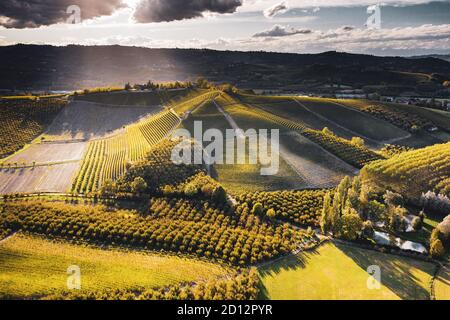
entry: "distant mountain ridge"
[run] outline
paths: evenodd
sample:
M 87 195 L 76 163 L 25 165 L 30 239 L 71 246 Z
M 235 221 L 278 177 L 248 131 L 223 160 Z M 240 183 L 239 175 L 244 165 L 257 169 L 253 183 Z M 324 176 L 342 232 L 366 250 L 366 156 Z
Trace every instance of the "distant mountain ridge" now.
M 450 54 L 434 54 L 436 55 L 430 54 L 432 55 L 423 55 L 410 57 L 416 59 L 430 58 L 434 58 L 443 60 L 448 61 L 450 62 Z
M 450 62 L 431 57 L 413 59 L 400 57 L 384 57 L 336 52 L 326 52 L 319 54 L 298 54 L 258 52 L 218 51 L 202 49 L 157 49 L 117 46 L 72 46 L 59 47 L 44 45 L 16 45 L 0 47 L 0 89 L 41 90 L 53 90 L 74 89 L 127 83 L 142 83 L 151 79 L 155 81 L 193 80 L 201 76 L 216 82 L 230 82 L 243 88 L 294 88 L 299 89 L 310 88 L 328 83 L 335 83 L 358 87 L 383 85 L 405 91 L 409 90 L 434 92 L 440 89 L 443 80 L 450 80 Z

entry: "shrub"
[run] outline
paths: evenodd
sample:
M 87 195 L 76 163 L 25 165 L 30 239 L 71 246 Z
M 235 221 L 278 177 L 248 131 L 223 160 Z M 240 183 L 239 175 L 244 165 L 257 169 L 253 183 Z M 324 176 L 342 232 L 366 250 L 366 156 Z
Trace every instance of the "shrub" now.
M 432 242 L 430 246 L 430 255 L 434 258 L 438 259 L 442 258 L 445 254 L 445 250 L 441 240 L 437 239 Z
M 423 225 L 422 219 L 419 217 L 415 217 L 412 222 L 412 226 L 415 231 L 418 231 L 422 229 Z
M 256 202 L 252 209 L 252 213 L 256 215 L 262 215 L 263 213 L 263 206 L 262 204 L 258 202 L 257 204 Z
M 404 200 L 402 195 L 391 191 L 387 190 L 383 197 L 385 203 L 390 206 L 403 206 L 404 204 Z
M 275 210 L 271 208 L 271 209 L 268 210 L 266 214 L 267 216 L 268 217 L 272 219 L 276 218 L 277 215 Z
M 366 221 L 363 223 L 362 232 L 362 236 L 369 239 L 374 237 L 375 233 L 372 222 L 370 221 Z

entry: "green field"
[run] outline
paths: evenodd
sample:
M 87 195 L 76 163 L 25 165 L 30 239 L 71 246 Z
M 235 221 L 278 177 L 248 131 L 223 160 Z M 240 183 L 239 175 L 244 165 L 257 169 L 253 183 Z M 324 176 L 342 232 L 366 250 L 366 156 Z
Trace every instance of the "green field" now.
M 25 297 L 46 295 L 52 292 L 67 290 L 67 268 L 72 265 L 78 265 L 81 270 L 81 291 L 99 291 L 113 289 L 149 288 L 199 280 L 206 280 L 225 275 L 227 271 L 220 266 L 202 261 L 169 256 L 112 250 L 104 250 L 79 246 L 61 242 L 51 242 L 38 237 L 33 237 L 18 234 L 0 243 L 0 297 Z
M 450 271 L 449 267 L 444 267 L 442 268 L 441 268 L 436 278 L 435 283 L 435 298 L 438 300 L 450 300 Z
M 429 299 L 430 295 L 429 289 L 431 279 L 435 269 L 435 264 L 415 260 L 342 245 L 326 244 L 314 251 L 289 257 L 259 269 L 263 287 L 262 298 L 295 300 L 296 299 L 333 299 L 353 300 L 388 299 Z M 366 271 L 368 267 L 377 264 L 381 269 L 381 289 L 368 290 L 367 285 L 368 274 Z

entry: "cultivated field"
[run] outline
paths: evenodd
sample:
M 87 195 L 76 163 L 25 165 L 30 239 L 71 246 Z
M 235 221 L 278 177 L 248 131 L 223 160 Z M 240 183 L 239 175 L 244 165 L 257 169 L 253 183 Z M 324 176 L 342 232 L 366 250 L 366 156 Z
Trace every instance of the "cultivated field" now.
M 331 154 L 319 146 L 296 132 L 290 134 L 286 134 L 281 137 L 281 147 L 280 152 L 283 158 L 294 168 L 296 172 L 300 172 L 302 176 L 310 188 L 326 188 L 335 186 L 346 176 L 352 176 L 358 174 L 357 170 L 340 159 Z
M 286 189 L 294 189 L 308 186 L 307 182 L 300 177 L 283 158 L 280 158 L 280 170 L 276 175 L 270 176 L 261 176 L 261 164 L 215 164 L 213 175 L 228 191 L 235 193 L 251 191 L 264 191 Z M 189 130 L 192 135 L 194 131 L 193 127 L 194 121 L 202 121 L 203 127 L 203 131 L 212 128 L 218 129 L 225 134 L 227 129 L 232 129 L 235 124 L 218 109 L 216 103 L 210 101 L 195 110 L 187 120 L 183 121 L 183 126 Z M 247 143 L 247 152 L 246 157 L 252 153 L 257 153 L 257 150 L 251 149 Z M 238 154 L 236 145 L 233 151 L 235 156 Z M 232 150 L 225 150 L 224 159 L 226 159 L 227 152 Z M 224 138 L 224 146 L 227 144 Z M 209 142 L 205 142 L 205 146 L 209 144 Z
M 12 237 L 0 243 L 0 297 L 17 297 L 22 298 L 46 295 L 56 292 L 67 291 L 68 267 L 74 265 L 80 266 L 81 275 L 81 288 L 82 292 L 123 289 L 130 289 L 150 288 L 200 280 L 207 280 L 226 275 L 228 271 L 217 265 L 201 261 L 161 255 L 98 249 L 74 245 L 63 242 L 52 242 L 41 238 L 17 234 Z
M 264 288 L 263 297 L 273 299 L 286 299 L 290 300 L 301 299 L 317 299 L 321 300 L 332 299 L 354 300 L 389 299 L 430 299 L 430 282 L 436 266 L 430 263 L 415 260 L 342 245 L 325 244 L 314 251 L 289 257 L 261 268 L 260 273 Z M 368 275 L 367 268 L 373 265 L 378 265 L 381 269 L 381 289 L 370 290 L 367 286 Z
M 119 107 L 104 105 L 100 105 L 87 102 L 73 102 L 66 107 L 56 118 L 50 126 L 44 136 L 46 140 L 72 140 L 77 139 L 88 140 L 105 137 L 123 129 L 124 126 L 129 125 L 153 114 L 160 112 L 162 108 L 158 106 L 148 107 Z
M 87 143 L 85 142 L 75 142 L 71 143 L 39 143 L 30 145 L 29 147 L 9 158 L 3 162 L 5 165 L 12 164 L 22 165 L 25 164 L 29 165 L 34 162 L 37 164 L 65 162 L 77 161 L 82 159 Z
M 151 91 L 145 92 L 135 91 L 122 91 L 103 93 L 97 93 L 77 96 L 76 101 L 88 101 L 103 104 L 125 106 L 158 106 L 169 102 L 175 99 L 181 99 L 192 92 L 192 90 L 182 89 L 177 89 L 173 90 Z
M 357 134 L 363 138 L 370 139 L 375 142 L 388 142 L 398 140 L 407 136 L 409 134 L 387 122 L 375 118 L 371 116 L 348 107 L 336 102 L 319 99 L 314 99 L 300 98 L 296 100 L 300 103 L 299 104 L 311 112 L 317 114 L 317 115 L 335 123 L 341 127 L 348 129 Z
M 13 153 L 19 150 L 25 145 L 30 142 L 38 135 L 43 132 L 65 105 L 67 101 L 60 99 L 42 99 L 38 100 L 13 98 L 14 99 L 0 99 L 0 118 L 1 122 L 0 129 L 0 159 Z
M 106 180 L 114 181 L 121 177 L 125 172 L 127 163 L 131 163 L 143 159 L 146 153 L 156 144 L 160 141 L 179 125 L 180 121 L 179 117 L 172 111 L 166 110 L 126 128 L 124 132 L 110 138 L 101 139 L 90 142 L 77 177 L 74 181 L 72 191 L 79 193 L 86 193 L 98 190 Z
M 274 123 L 255 116 L 253 112 L 241 105 L 230 105 L 224 107 L 229 114 L 243 130 L 247 130 L 251 128 L 264 129 L 279 129 L 281 134 L 280 139 L 280 156 L 282 163 L 285 163 L 288 170 L 293 171 L 301 182 L 303 187 L 308 187 L 310 188 L 335 186 L 345 175 L 354 175 L 357 170 L 332 154 L 295 131 L 289 130 Z M 255 112 L 259 112 L 256 108 Z
M 79 167 L 79 162 L 71 162 L 69 163 L 39 166 L 28 168 L 20 168 L 16 169 L 12 168 L 6 168 L 0 169 L 0 194 L 19 193 L 53 192 L 58 192 L 62 193 L 70 191 L 73 179 Z

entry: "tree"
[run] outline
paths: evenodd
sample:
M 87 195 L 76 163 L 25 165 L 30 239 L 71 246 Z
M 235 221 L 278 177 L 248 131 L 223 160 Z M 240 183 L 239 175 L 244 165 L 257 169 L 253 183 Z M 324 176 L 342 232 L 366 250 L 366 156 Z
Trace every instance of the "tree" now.
M 257 202 L 258 203 L 255 203 L 252 209 L 252 214 L 258 215 L 262 215 L 263 211 L 263 205 L 261 203 Z
M 330 135 L 334 136 L 335 135 L 328 127 L 324 127 L 322 131 L 322 133 L 327 134 L 325 135 Z
M 212 199 L 218 203 L 225 203 L 227 200 L 227 194 L 225 190 L 222 186 L 217 186 L 214 190 L 212 194 Z
M 415 217 L 412 222 L 412 226 L 415 231 L 418 231 L 422 229 L 423 225 L 423 223 L 420 217 Z
M 271 209 L 268 210 L 266 214 L 268 218 L 269 217 L 271 219 L 275 219 L 277 215 L 275 210 L 271 208 Z
M 328 191 L 323 200 L 324 201 L 322 211 L 320 224 L 322 232 L 322 233 L 326 234 L 328 232 L 332 229 L 331 220 L 332 208 L 332 204 L 331 193 L 329 192 Z
M 437 239 L 432 242 L 430 246 L 430 254 L 433 258 L 438 259 L 442 258 L 445 254 L 445 250 L 441 240 Z
M 346 208 L 345 212 L 340 219 L 338 225 L 338 236 L 346 240 L 352 241 L 357 240 L 359 236 L 363 227 L 363 222 L 356 211 L 351 208 Z
M 186 185 L 184 189 L 184 192 L 187 197 L 193 197 L 197 195 L 199 190 L 198 189 L 195 183 L 190 183 Z
M 373 238 L 375 234 L 375 233 L 372 222 L 370 220 L 363 222 L 362 232 L 362 236 L 368 239 Z
M 124 89 L 128 91 L 132 89 L 131 85 L 129 84 L 131 83 L 126 83 L 124 87 Z
M 353 137 L 351 141 L 351 144 L 357 147 L 364 147 L 365 143 L 365 142 L 362 138 L 358 137 Z
M 147 190 L 148 186 L 145 180 L 141 177 L 136 177 L 132 182 L 130 186 L 131 186 L 131 188 L 132 192 L 139 195 Z
M 398 206 L 390 206 L 388 212 L 388 224 L 392 232 L 405 232 L 407 227 L 407 223 L 405 219 L 405 217 L 408 213 L 406 209 L 402 207 Z
M 117 185 L 111 180 L 106 180 L 103 184 L 103 185 L 101 189 L 101 193 L 105 195 L 114 195 L 117 191 Z
M 371 200 L 368 204 L 366 208 L 366 212 L 367 218 L 374 220 L 383 220 L 385 217 L 386 210 L 386 206 L 383 204 L 375 200 Z
M 404 200 L 402 195 L 391 191 L 389 190 L 387 190 L 383 197 L 385 203 L 389 206 L 403 206 L 404 204 Z

